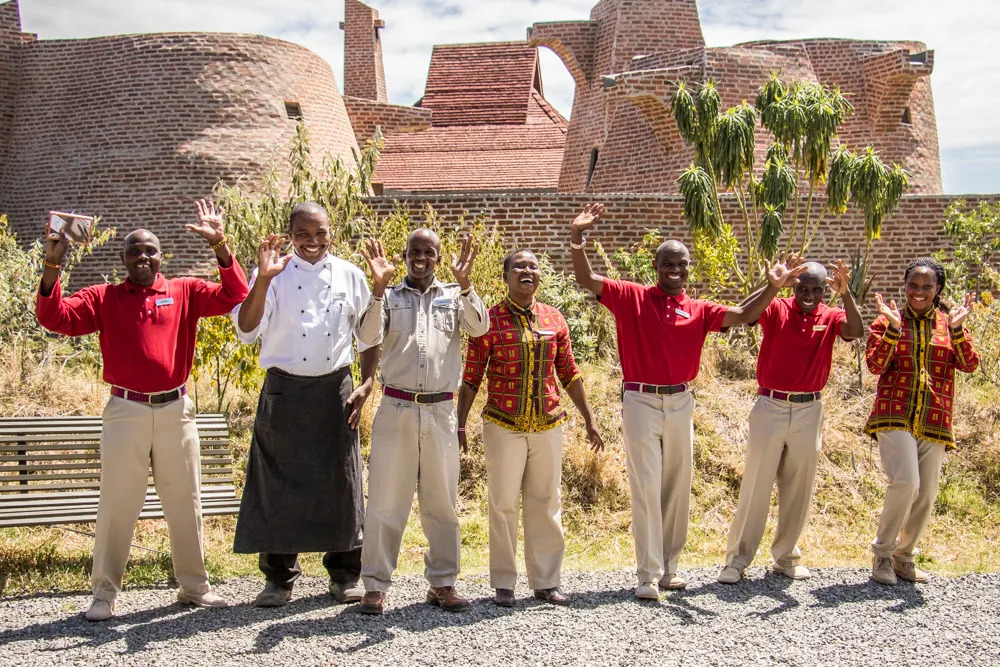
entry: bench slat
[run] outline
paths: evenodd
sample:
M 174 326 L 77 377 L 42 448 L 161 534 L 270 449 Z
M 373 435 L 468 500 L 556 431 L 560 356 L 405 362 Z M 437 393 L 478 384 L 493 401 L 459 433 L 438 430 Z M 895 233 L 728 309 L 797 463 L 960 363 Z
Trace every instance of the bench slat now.
M 16 508 L 32 506 L 52 506 L 97 503 L 99 496 L 98 491 L 84 491 L 80 492 L 50 493 L 12 494 L 0 496 L 0 513 L 9 508 Z M 201 492 L 203 499 L 210 498 L 210 499 L 230 497 L 235 497 L 235 488 L 231 485 L 212 485 L 202 486 Z M 148 489 L 144 503 L 158 502 L 158 498 L 153 489 Z
M 98 451 L 99 440 L 95 440 L 93 444 L 84 443 L 80 444 L 67 443 L 64 441 L 57 441 L 58 444 L 47 445 L 45 444 L 26 444 L 22 445 L 12 444 L 8 444 L 0 445 L 0 453 L 17 453 L 21 451 L 52 451 L 75 450 Z M 201 448 L 211 447 L 216 448 L 224 446 L 228 448 L 230 444 L 229 440 L 203 440 L 201 442 Z
M 91 515 L 61 515 L 27 519 L 13 518 L 9 519 L 0 516 L 0 527 L 39 526 L 81 523 L 94 523 L 96 519 L 96 511 Z M 236 503 L 231 504 L 207 507 L 203 509 L 202 516 L 230 515 L 238 513 L 240 504 Z M 139 519 L 159 519 L 163 518 L 162 510 L 141 513 Z

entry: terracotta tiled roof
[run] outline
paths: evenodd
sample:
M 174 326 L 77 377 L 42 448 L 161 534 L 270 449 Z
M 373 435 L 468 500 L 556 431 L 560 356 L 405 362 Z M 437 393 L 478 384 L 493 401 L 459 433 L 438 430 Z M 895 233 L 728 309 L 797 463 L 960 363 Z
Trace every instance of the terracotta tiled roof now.
M 433 49 L 425 92 L 419 106 L 433 110 L 435 125 L 521 124 L 526 121 L 529 100 L 538 76 L 537 49 L 526 42 L 499 42 L 476 44 L 439 45 Z
M 492 124 L 437 126 L 438 113 L 435 109 L 432 128 L 410 134 L 391 134 L 386 137 L 384 150 L 373 180 L 382 183 L 386 191 L 453 191 L 460 190 L 537 189 L 554 190 L 558 183 L 568 123 L 536 90 L 532 90 L 521 124 Z

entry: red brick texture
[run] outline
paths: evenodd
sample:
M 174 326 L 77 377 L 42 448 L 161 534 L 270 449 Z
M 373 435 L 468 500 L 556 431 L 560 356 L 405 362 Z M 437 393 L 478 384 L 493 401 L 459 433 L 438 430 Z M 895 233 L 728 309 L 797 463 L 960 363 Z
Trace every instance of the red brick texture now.
M 345 21 L 340 25 L 344 31 L 344 50 L 345 54 L 344 71 L 344 95 L 382 103 L 388 103 L 382 54 L 381 31 L 382 24 L 378 11 L 356 0 L 345 0 Z
M 217 180 L 246 179 L 251 187 L 273 157 L 283 159 L 297 122 L 287 116 L 285 102 L 297 102 L 308 125 L 314 149 L 319 156 L 328 152 L 351 163 L 357 144 L 331 69 L 322 59 L 300 46 L 261 36 L 222 34 L 163 34 L 25 42 L 15 49 L 18 67 L 13 87 L 2 86 L 0 105 L 13 93 L 14 111 L 7 158 L 0 160 L 0 209 L 9 214 L 21 242 L 28 243 L 40 234 L 48 209 L 62 209 L 103 216 L 103 223 L 126 231 L 143 225 L 160 236 L 165 252 L 171 252 L 170 273 L 203 272 L 212 266 L 212 255 L 202 239 L 182 228 L 192 220 L 195 198 L 209 195 Z M 117 266 L 118 243 L 98 250 L 80 279 L 93 279 Z
M 381 127 L 383 134 L 416 132 L 430 128 L 432 123 L 432 112 L 428 109 L 380 103 L 360 98 L 345 96 L 344 103 L 354 131 L 357 142 L 360 146 L 373 137 L 376 127 Z
M 817 81 L 842 88 L 856 108 L 841 130 L 840 141 L 856 151 L 872 144 L 886 162 L 902 164 L 913 174 L 910 193 L 935 194 L 942 192 L 939 149 L 929 76 L 933 68 L 933 54 L 920 42 L 863 41 L 828 39 L 744 43 L 726 49 L 704 48 L 695 0 L 603 0 L 594 7 L 590 21 L 535 24 L 529 31 L 529 43 L 550 48 L 563 60 L 577 84 L 559 184 L 561 192 L 677 192 L 677 173 L 692 161 L 692 152 L 681 143 L 668 111 L 674 81 L 700 82 L 714 78 L 727 107 L 755 99 L 758 88 L 775 70 L 787 80 Z M 757 154 L 763 159 L 768 135 L 761 129 Z
M 0 170 L 9 158 L 10 136 L 14 121 L 14 111 L 18 48 L 22 41 L 21 25 L 17 0 L 0 4 Z M 0 213 L 4 212 L 0 206 Z
M 493 193 L 477 195 L 466 193 L 444 193 L 432 195 L 369 198 L 369 202 L 381 217 L 392 213 L 398 200 L 419 221 L 425 203 L 429 203 L 446 220 L 455 220 L 464 213 L 488 215 L 502 229 L 508 247 L 525 247 L 548 254 L 556 268 L 571 270 L 568 225 L 587 202 L 598 201 L 605 203 L 606 213 L 590 238 L 600 242 L 609 253 L 637 244 L 649 229 L 657 228 L 665 238 L 677 238 L 689 244 L 690 237 L 683 219 L 683 200 L 677 195 L 637 194 L 561 194 Z M 944 210 L 959 197 L 939 196 L 904 196 L 896 213 L 883 226 L 883 237 L 874 246 L 873 266 L 879 267 L 873 288 L 899 299 L 904 268 L 912 260 L 951 247 L 943 231 Z M 810 249 L 809 258 L 824 262 L 838 258 L 848 259 L 853 250 L 864 245 L 864 217 L 850 208 L 843 217 L 829 221 Z M 723 201 L 725 218 L 733 223 L 740 220 L 738 206 L 734 198 L 727 196 Z M 986 198 L 966 198 L 973 206 L 983 199 L 1000 202 L 1000 194 Z M 600 271 L 604 269 L 595 253 L 591 253 L 591 260 Z M 742 238 L 745 232 L 741 224 L 734 224 L 736 235 Z

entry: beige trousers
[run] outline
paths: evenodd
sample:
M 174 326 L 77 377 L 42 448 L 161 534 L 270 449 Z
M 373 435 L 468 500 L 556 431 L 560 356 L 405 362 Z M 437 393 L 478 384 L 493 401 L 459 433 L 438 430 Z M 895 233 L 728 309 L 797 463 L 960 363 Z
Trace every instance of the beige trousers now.
M 889 482 L 875 540 L 872 546 L 873 554 L 882 557 L 892 557 L 903 562 L 912 562 L 917 551 L 916 545 L 929 522 L 938 490 L 941 470 L 945 452 L 945 444 L 916 439 L 907 431 L 891 430 L 877 433 L 882 465 Z
M 101 478 L 92 573 L 92 589 L 94 598 L 112 601 L 120 591 L 135 526 L 145 499 L 150 468 L 168 527 L 174 574 L 182 589 L 199 595 L 210 590 L 204 562 L 200 492 L 200 447 L 193 403 L 187 396 L 163 405 L 147 405 L 112 396 L 104 408 L 100 450 Z
M 742 571 L 752 563 L 763 535 L 770 504 L 771 491 L 776 481 L 778 490 L 778 518 L 771 550 L 772 557 L 777 565 L 784 568 L 795 566 L 801 557 L 796 543 L 805 525 L 810 507 L 818 456 L 822 443 L 823 406 L 819 400 L 808 403 L 793 403 L 762 396 L 758 399 L 749 416 L 749 434 L 744 474 L 741 485 L 737 509 L 729 532 L 726 563 Z
M 687 534 L 692 477 L 694 396 L 688 391 L 670 396 L 626 391 L 623 398 L 623 433 L 631 492 L 632 518 L 637 564 L 636 574 L 640 583 L 656 582 L 666 574 L 675 574 Z
M 459 458 L 456 409 L 452 401 L 421 405 L 384 396 L 373 422 L 368 484 L 368 497 L 364 522 L 361 573 L 367 591 L 388 591 L 397 565 L 402 537 L 411 508 L 415 489 L 418 497 L 420 521 L 429 545 L 424 554 L 425 576 L 432 587 L 454 586 L 460 569 L 460 529 L 456 506 L 459 472 Z
M 490 536 L 490 575 L 492 588 L 514 590 L 517 581 L 516 552 L 518 533 L 518 502 L 520 497 L 523 507 L 525 564 L 530 588 L 540 590 L 558 587 L 565 546 L 561 523 L 561 474 L 562 426 L 541 432 L 527 433 L 513 431 L 484 420 L 483 431 L 487 476 Z

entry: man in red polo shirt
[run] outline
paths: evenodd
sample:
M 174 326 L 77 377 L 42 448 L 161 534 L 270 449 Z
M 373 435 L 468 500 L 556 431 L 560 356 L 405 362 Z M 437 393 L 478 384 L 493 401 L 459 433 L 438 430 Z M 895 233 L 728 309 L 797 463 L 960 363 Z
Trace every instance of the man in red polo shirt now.
M 89 286 L 64 299 L 58 277 L 69 243 L 63 234 L 50 234 L 45 243 L 44 267 L 35 312 L 42 327 L 72 337 L 99 331 L 104 380 L 111 385 L 111 395 L 102 415 L 101 480 L 92 571 L 93 602 L 85 617 L 89 620 L 105 620 L 113 615 L 115 599 L 120 590 L 134 528 L 145 499 L 150 466 L 169 531 L 174 572 L 180 587 L 178 602 L 204 607 L 226 606 L 225 600 L 211 592 L 204 565 L 200 497 L 200 449 L 193 402 L 187 397 L 185 383 L 192 369 L 198 318 L 227 314 L 249 293 L 245 274 L 227 246 L 221 211 L 203 200 L 198 202 L 198 223 L 185 226 L 208 241 L 218 260 L 222 284 L 189 277 L 166 280 L 158 271 L 162 257 L 157 237 L 143 228 L 126 235 L 121 256 L 128 276 L 124 283 Z
M 773 484 L 778 486 L 778 518 L 771 550 L 774 559 L 773 572 L 798 580 L 810 578 L 810 570 L 799 564 L 800 552 L 796 545 L 808 515 L 821 440 L 823 410 L 820 394 L 829 377 L 834 343 L 837 337 L 850 340 L 860 337 L 864 330 L 861 314 L 849 289 L 848 268 L 839 260 L 832 280 L 821 264 L 809 261 L 795 283 L 793 297 L 773 300 L 758 320 L 763 336 L 757 363 L 758 399 L 750 415 L 746 462 L 737 508 L 729 534 L 726 561 L 718 577 L 720 583 L 737 583 L 753 559 L 763 536 Z M 831 308 L 824 303 L 828 282 L 844 301 L 844 308 Z
M 768 285 L 741 306 L 728 307 L 709 301 L 687 297 L 685 288 L 690 262 L 689 250 L 679 241 L 665 241 L 656 251 L 657 284 L 650 287 L 594 274 L 585 252 L 584 232 L 593 226 L 605 210 L 602 204 L 589 204 L 571 224 L 571 245 L 576 281 L 592 293 L 615 315 L 618 337 L 618 351 L 623 374 L 623 432 L 631 491 L 632 519 L 636 550 L 638 584 L 634 594 L 641 599 L 658 599 L 657 583 L 661 589 L 681 589 L 687 584 L 677 573 L 678 561 L 686 539 L 692 476 L 694 399 L 687 386 L 697 376 L 703 344 L 709 332 L 755 321 L 785 283 L 804 271 L 804 266 L 791 270 L 778 261 L 768 273 Z

